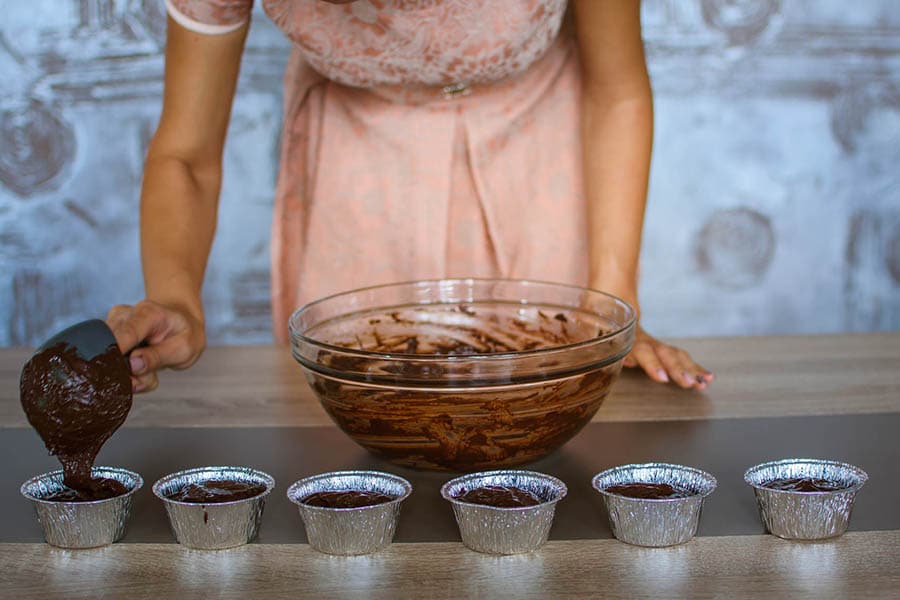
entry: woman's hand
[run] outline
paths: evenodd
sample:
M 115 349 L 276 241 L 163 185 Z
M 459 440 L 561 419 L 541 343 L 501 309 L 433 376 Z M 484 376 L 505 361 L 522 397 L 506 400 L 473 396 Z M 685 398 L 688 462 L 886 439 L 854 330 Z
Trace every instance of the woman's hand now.
M 163 368 L 184 369 L 195 363 L 204 349 L 206 341 L 202 316 L 193 315 L 189 310 L 145 300 L 133 306 L 119 305 L 111 308 L 106 320 L 112 330 L 123 354 L 131 351 L 130 357 L 133 390 L 137 393 L 151 391 L 158 386 L 157 371 Z
M 713 381 L 714 377 L 712 373 L 695 362 L 685 350 L 665 343 L 651 336 L 638 326 L 632 351 L 624 360 L 624 366 L 629 367 L 641 367 L 652 380 L 662 383 L 672 381 L 682 388 L 703 390 Z

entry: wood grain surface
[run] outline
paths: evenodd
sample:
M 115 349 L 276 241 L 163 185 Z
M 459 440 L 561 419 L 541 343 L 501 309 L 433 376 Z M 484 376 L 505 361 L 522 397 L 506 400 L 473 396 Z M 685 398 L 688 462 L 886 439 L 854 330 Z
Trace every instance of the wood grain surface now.
M 900 412 L 900 333 L 807 336 L 722 338 L 674 340 L 716 373 L 717 379 L 705 393 L 683 391 L 672 385 L 656 385 L 637 372 L 626 371 L 593 420 L 612 421 L 763 417 Z M 186 372 L 164 372 L 159 390 L 136 398 L 126 427 L 190 426 L 203 427 L 253 426 L 315 426 L 332 424 L 309 388 L 287 348 L 271 346 L 210 347 L 198 363 Z M 18 373 L 31 352 L 25 348 L 0 349 L 0 427 L 27 427 L 18 399 Z
M 649 598 L 723 597 L 732 598 L 894 598 L 900 588 L 900 532 L 850 533 L 831 542 L 794 543 L 767 536 L 697 538 L 682 546 L 663 549 L 645 549 L 610 540 L 552 542 L 530 555 L 498 557 L 474 553 L 458 543 L 422 544 L 394 544 L 381 553 L 362 557 L 333 557 L 317 553 L 305 545 L 252 545 L 221 552 L 197 552 L 166 544 L 119 544 L 94 551 L 62 551 L 40 544 L 2 544 L 0 550 L 4 596 L 19 599 L 125 597 L 130 599 L 182 597 L 251 598 L 271 597 L 300 598 L 434 598 L 507 597 L 562 598 L 566 597 Z
M 91 551 L 63 551 L 40 544 L 0 544 L 0 596 L 15 598 L 293 597 L 555 597 L 600 596 L 613 598 L 742 597 L 896 597 L 900 586 L 900 531 L 868 531 L 818 543 L 787 542 L 770 536 L 703 537 L 671 549 L 642 549 L 611 540 L 554 541 L 533 555 L 494 558 L 472 552 L 457 543 L 395 544 L 386 551 L 369 557 L 339 558 L 318 554 L 305 545 L 254 544 L 226 552 L 192 552 L 174 544 L 119 544 Z M 658 385 L 634 373 L 625 374 L 594 420 L 603 421 L 636 421 L 891 413 L 900 411 L 900 333 L 882 334 L 680 340 L 719 377 L 706 393 L 693 393 Z M 160 390 L 136 399 L 127 427 L 212 427 L 313 426 L 330 424 L 286 348 L 266 347 L 211 347 L 197 365 L 188 371 L 166 373 Z M 18 372 L 31 352 L 23 348 L 0 349 L 0 427 L 27 427 L 18 402 Z

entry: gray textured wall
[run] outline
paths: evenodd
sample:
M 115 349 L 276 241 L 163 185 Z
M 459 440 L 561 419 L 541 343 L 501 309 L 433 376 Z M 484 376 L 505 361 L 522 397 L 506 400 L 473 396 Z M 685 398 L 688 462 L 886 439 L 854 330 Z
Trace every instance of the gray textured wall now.
M 644 250 L 642 295 L 647 326 L 660 335 L 758 334 L 900 329 L 900 2 L 890 0 L 644 0 L 645 33 L 657 102 L 657 136 Z M 104 313 L 111 303 L 135 301 L 142 296 L 137 233 L 138 194 L 142 157 L 158 116 L 165 21 L 161 0 L 4 0 L 0 39 L 0 344 L 32 344 L 63 324 Z M 212 342 L 263 342 L 270 339 L 268 305 L 268 240 L 280 107 L 280 81 L 288 44 L 257 7 L 230 130 L 219 229 L 204 291 Z

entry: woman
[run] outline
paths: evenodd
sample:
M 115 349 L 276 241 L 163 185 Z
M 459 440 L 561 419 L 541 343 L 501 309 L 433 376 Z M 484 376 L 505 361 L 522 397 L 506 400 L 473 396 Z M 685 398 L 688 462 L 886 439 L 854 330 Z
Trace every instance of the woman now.
M 262 0 L 266 12 L 294 43 L 285 80 L 285 116 L 272 238 L 273 320 L 276 340 L 285 341 L 287 317 L 294 308 L 318 297 L 371 284 L 444 277 L 513 277 L 586 285 L 614 293 L 637 306 L 637 271 L 652 140 L 652 97 L 642 49 L 638 0 L 536 0 Z M 107 317 L 124 351 L 147 341 L 131 355 L 135 391 L 154 389 L 159 368 L 186 368 L 195 362 L 206 344 L 200 290 L 214 231 L 221 176 L 221 156 L 253 0 L 166 0 L 169 13 L 163 113 L 147 157 L 141 207 L 142 257 L 147 298 L 134 306 L 115 306 Z M 683 352 L 639 330 L 627 366 L 639 366 L 654 380 L 702 390 L 714 377 Z

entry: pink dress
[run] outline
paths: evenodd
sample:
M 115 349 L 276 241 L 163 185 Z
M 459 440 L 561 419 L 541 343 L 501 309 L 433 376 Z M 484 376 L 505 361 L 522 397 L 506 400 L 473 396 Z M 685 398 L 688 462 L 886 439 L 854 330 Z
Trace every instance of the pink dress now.
M 265 11 L 294 43 L 285 79 L 285 116 L 272 238 L 272 296 L 275 339 L 286 341 L 288 317 L 297 306 L 326 295 L 370 285 L 426 278 L 467 277 L 526 278 L 584 285 L 587 280 L 586 206 L 583 193 L 579 126 L 580 78 L 574 39 L 563 25 L 567 0 L 364 0 L 338 5 L 318 0 L 262 0 Z M 249 18 L 253 0 L 166 0 L 170 15 L 184 27 L 213 35 L 236 29 Z

